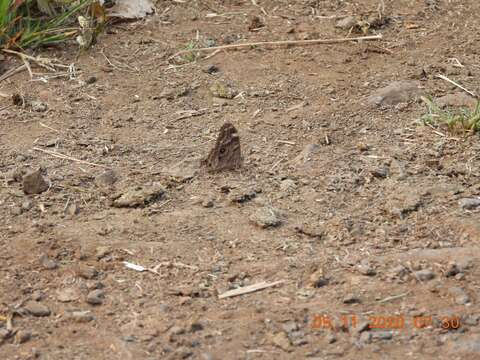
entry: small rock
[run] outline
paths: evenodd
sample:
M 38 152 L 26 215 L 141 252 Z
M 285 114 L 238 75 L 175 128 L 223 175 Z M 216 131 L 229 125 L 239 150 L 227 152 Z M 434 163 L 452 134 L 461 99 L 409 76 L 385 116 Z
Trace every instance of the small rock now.
M 371 332 L 363 332 L 360 334 L 359 341 L 362 344 L 370 344 L 372 341 L 372 337 L 373 337 Z
M 288 334 L 290 334 L 299 330 L 299 327 L 297 323 L 293 321 L 289 321 L 283 324 L 282 325 L 283 330 Z
M 357 20 L 354 16 L 348 16 L 344 18 L 337 21 L 335 25 L 335 27 L 345 30 L 349 30 L 357 25 L 358 21 Z
M 437 105 L 442 108 L 447 107 L 461 107 L 474 108 L 477 102 L 476 99 L 465 93 L 459 92 L 460 93 L 448 94 L 436 100 Z
M 312 238 L 321 239 L 323 238 L 325 234 L 325 230 L 323 226 L 322 225 L 315 222 L 307 222 L 305 223 L 299 223 L 294 226 L 294 230 L 298 233 Z
M 214 205 L 214 201 L 211 199 L 203 199 L 201 203 L 204 208 L 212 208 Z
M 359 325 L 355 327 L 355 332 L 358 333 L 362 333 L 362 332 L 370 330 L 370 321 L 364 321 L 360 323 L 359 324 Z
M 70 216 L 74 216 L 78 214 L 80 211 L 79 207 L 74 203 L 70 203 L 65 210 L 65 214 Z
M 201 355 L 201 359 L 204 360 L 214 360 L 214 357 L 209 353 L 202 353 Z
M 125 207 L 142 207 L 147 205 L 155 201 L 160 199 L 164 195 L 165 191 L 164 187 L 160 185 L 156 185 L 146 188 L 136 188 L 130 189 L 123 193 L 118 198 L 113 201 L 113 206 L 118 208 Z
M 337 341 L 337 337 L 336 337 L 335 333 L 331 332 L 329 332 L 326 337 L 326 340 L 328 344 L 332 344 L 336 342 Z
M 188 348 L 184 346 L 181 346 L 176 349 L 172 355 L 174 356 L 168 359 L 171 360 L 181 360 L 189 358 L 193 355 L 193 352 Z
M 37 100 L 32 100 L 30 103 L 31 107 L 34 112 L 43 112 L 47 111 L 48 107 L 47 104 Z
M 455 279 L 459 281 L 464 280 L 465 276 L 465 274 L 463 273 L 459 273 L 455 275 Z
M 388 177 L 389 172 L 387 168 L 379 168 L 371 171 L 372 176 L 376 178 L 380 178 L 383 179 Z
M 309 280 L 307 284 L 307 287 L 314 288 L 318 288 L 324 286 L 328 284 L 328 280 L 325 276 L 323 269 L 319 269 L 311 274 L 309 277 Z
M 195 177 L 199 171 L 202 158 L 198 157 L 193 157 L 191 158 L 187 158 L 169 166 L 168 168 L 162 169 L 162 173 L 180 183 L 183 183 Z
M 99 187 L 108 187 L 113 185 L 118 181 L 118 177 L 116 173 L 112 170 L 106 170 L 106 171 L 96 177 L 95 178 L 94 183 Z
M 294 160 L 295 162 L 300 164 L 304 164 L 309 161 L 310 161 L 314 154 L 315 155 L 320 149 L 320 145 L 316 144 L 309 144 L 304 147 L 304 148 L 300 153 L 300 154 L 296 156 Z
M 278 347 L 287 352 L 290 352 L 292 349 L 292 345 L 287 335 L 283 332 L 278 332 L 272 339 L 273 344 Z
M 233 99 L 238 93 L 239 92 L 229 85 L 221 82 L 216 82 L 210 87 L 210 91 L 213 96 L 218 98 L 229 99 Z
M 357 267 L 358 271 L 362 274 L 368 276 L 372 276 L 376 275 L 376 271 L 374 267 L 366 260 L 362 260 L 360 264 Z
M 402 277 L 403 276 L 408 273 L 407 267 L 406 269 L 403 265 L 399 265 L 395 267 L 390 269 L 389 272 L 392 276 Z
M 23 209 L 19 206 L 13 206 L 10 211 L 12 215 L 17 216 L 21 215 L 23 211 Z
M 368 98 L 368 103 L 372 105 L 381 106 L 387 105 L 390 106 L 396 105 L 400 103 L 409 102 L 409 101 L 419 97 L 422 93 L 422 91 L 418 82 L 410 81 L 396 81 L 387 86 L 376 91 Z
M 204 329 L 204 327 L 202 323 L 198 321 L 192 321 L 190 325 L 190 332 L 195 332 L 200 331 Z
M 169 331 L 169 334 L 172 335 L 181 335 L 186 333 L 185 329 L 179 326 L 178 326 L 174 325 L 176 326 L 171 327 Z
M 467 210 L 473 210 L 479 207 L 480 205 L 480 199 L 478 198 L 464 198 L 459 200 L 459 204 L 462 209 Z
M 61 302 L 69 302 L 78 300 L 80 296 L 79 291 L 75 288 L 65 288 L 63 289 L 57 289 L 56 293 L 57 297 L 57 300 Z
M 373 331 L 375 332 L 370 332 L 372 335 L 374 339 L 385 340 L 390 340 L 393 338 L 393 334 L 392 331 Z
M 458 266 L 455 262 L 449 262 L 446 269 L 445 274 L 446 277 L 451 277 L 456 275 L 461 272 Z
M 476 326 L 479 324 L 480 320 L 480 315 L 468 315 L 470 316 L 466 316 L 462 323 L 468 326 Z
M 423 269 L 415 272 L 412 274 L 420 281 L 427 281 L 432 280 L 435 276 L 435 275 L 432 270 L 427 269 Z
M 106 287 L 105 286 L 102 282 L 98 281 L 88 281 L 86 284 L 87 289 L 92 290 L 98 289 L 102 289 Z
M 42 300 L 45 299 L 46 296 L 45 293 L 40 290 L 37 290 L 32 293 L 32 300 L 37 301 L 37 302 Z
M 41 174 L 41 170 L 39 168 L 38 170 L 31 172 L 27 174 L 23 177 L 23 190 L 25 194 L 39 194 L 45 191 L 50 187 L 48 183 Z
M 126 335 L 128 336 L 124 336 L 123 339 L 126 342 L 134 342 L 136 341 L 136 337 L 132 335 Z
M 12 332 L 9 330 L 5 328 L 0 328 L 0 344 L 1 346 L 2 340 L 5 340 L 12 336 Z
M 468 295 L 462 288 L 458 287 L 450 287 L 448 291 L 454 298 L 456 304 L 460 305 L 464 305 L 468 303 L 470 303 L 470 299 Z
M 350 295 L 345 296 L 343 300 L 343 303 L 346 304 L 352 304 L 361 303 L 361 301 L 359 297 L 353 294 L 348 294 Z
M 257 210 L 250 218 L 251 221 L 262 228 L 275 227 L 281 225 L 282 221 L 280 217 L 280 213 L 277 209 L 270 207 L 264 207 Z
M 86 302 L 92 305 L 100 305 L 103 303 L 105 296 L 105 292 L 102 290 L 93 290 L 87 295 Z
M 98 275 L 98 271 L 93 267 L 87 266 L 85 265 L 81 265 L 77 267 L 76 271 L 76 275 L 82 278 L 87 279 L 92 279 L 94 278 Z
M 93 83 L 97 82 L 97 77 L 95 76 L 89 76 L 85 81 L 86 84 L 90 85 L 91 84 L 95 84 Z
M 293 192 L 297 187 L 297 186 L 294 180 L 290 179 L 284 179 L 280 184 L 280 190 L 284 192 L 289 193 Z
M 69 318 L 76 322 L 81 323 L 86 323 L 95 320 L 95 316 L 89 311 L 74 311 L 69 314 Z
M 370 145 L 369 145 L 365 143 L 360 142 L 356 144 L 356 148 L 361 152 L 365 152 L 369 150 L 370 149 Z
M 289 334 L 288 334 L 292 344 L 294 345 L 292 346 L 301 346 L 307 344 L 308 344 L 308 340 L 305 337 L 305 333 L 302 331 L 296 331 Z
M 7 173 L 6 177 L 7 183 L 18 182 L 22 182 L 23 180 L 24 175 L 26 174 L 26 170 L 24 168 L 18 167 L 16 168 L 15 168 L 11 171 Z
M 265 26 L 263 22 L 260 17 L 256 16 L 252 16 L 254 17 L 251 17 L 250 22 L 248 29 L 250 31 L 255 31 Z
M 204 72 L 208 74 L 212 74 L 217 73 L 219 72 L 219 68 L 216 66 L 211 64 L 209 65 L 203 69 Z
M 110 254 L 112 250 L 110 246 L 100 246 L 96 248 L 96 254 L 95 256 L 97 260 L 99 260 Z
M 397 192 L 392 193 L 387 201 L 385 202 L 386 210 L 394 216 L 398 216 L 402 219 L 406 218 L 409 214 L 418 210 L 422 205 L 423 201 L 420 195 L 416 192 L 411 190 L 407 192 L 400 188 Z
M 38 302 L 34 301 L 29 301 L 25 304 L 24 308 L 28 313 L 36 317 L 42 317 L 49 316 L 51 313 L 50 309 L 46 306 Z
M 48 270 L 53 270 L 57 268 L 58 267 L 58 263 L 54 260 L 51 259 L 45 254 L 40 257 L 40 262 L 43 267 Z
M 15 338 L 15 343 L 18 344 L 22 344 L 30 340 L 32 336 L 31 332 L 30 332 L 26 330 L 20 330 L 16 333 Z
M 21 206 L 23 210 L 30 210 L 33 206 L 33 204 L 31 200 L 27 199 L 26 199 L 22 202 Z
M 171 309 L 169 305 L 167 304 L 162 303 L 160 304 L 159 305 L 159 310 L 163 313 L 168 313 L 170 310 Z
M 232 191 L 228 194 L 228 198 L 230 202 L 235 203 L 244 203 L 249 201 L 255 198 L 257 194 L 256 190 L 250 189 L 239 189 L 241 190 L 236 190 Z
M 480 356 L 480 335 L 476 334 L 468 338 L 457 339 L 452 345 L 452 349 L 457 357 L 462 358 L 469 359 L 467 358 L 476 359 Z M 471 357 L 464 356 L 467 355 L 467 354 L 473 356 Z M 459 355 L 460 354 L 465 355 L 463 356 Z

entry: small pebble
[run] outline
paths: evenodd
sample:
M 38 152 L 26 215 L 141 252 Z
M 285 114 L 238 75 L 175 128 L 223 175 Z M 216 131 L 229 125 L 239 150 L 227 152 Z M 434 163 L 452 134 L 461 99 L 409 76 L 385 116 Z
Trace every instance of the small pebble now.
M 465 199 L 460 199 L 459 202 L 460 207 L 465 210 L 473 210 L 479 207 L 480 205 L 480 199 L 478 198 L 463 198 Z
M 343 303 L 346 304 L 352 304 L 361 303 L 361 302 L 360 298 L 355 295 L 351 294 L 348 295 L 343 298 Z
M 29 301 L 25 304 L 24 308 L 28 313 L 36 317 L 42 317 L 49 316 L 51 313 L 50 309 L 46 306 L 38 302 L 34 301 Z
M 360 273 L 367 276 L 372 276 L 376 275 L 376 272 L 374 267 L 366 260 L 362 260 L 360 264 L 359 264 L 357 268 Z
M 78 276 L 85 279 L 91 279 L 95 278 L 98 274 L 97 270 L 93 267 L 88 266 L 84 265 L 82 265 L 78 267 L 76 271 L 77 276 Z
M 468 303 L 470 303 L 470 299 L 468 295 L 462 288 L 458 287 L 452 287 L 448 290 L 451 295 L 452 295 L 454 299 L 456 304 L 460 305 L 464 305 Z
M 86 302 L 92 305 L 100 305 L 103 303 L 105 296 L 105 292 L 102 290 L 93 290 L 87 295 Z
M 257 210 L 250 218 L 251 221 L 262 228 L 274 227 L 279 226 L 282 222 L 281 217 L 280 219 L 279 211 L 273 208 L 269 207 L 264 207 Z
M 362 332 L 359 338 L 359 342 L 363 344 L 370 344 L 372 341 L 372 333 L 370 332 Z
M 17 216 L 21 215 L 23 211 L 21 207 L 19 206 L 13 206 L 10 211 L 12 215 Z
M 89 322 L 95 320 L 95 316 L 89 311 L 74 311 L 70 314 L 70 318 L 79 323 L 84 323 Z
M 435 275 L 432 270 L 426 269 L 422 269 L 424 270 L 421 270 L 414 272 L 414 276 L 420 281 L 427 281 L 432 280 L 435 276 Z
M 206 67 L 205 67 L 203 71 L 208 74 L 212 74 L 217 73 L 219 72 L 219 68 L 216 66 L 211 64 Z
M 446 272 L 445 273 L 446 277 L 451 277 L 456 275 L 461 272 L 458 266 L 455 262 L 450 262 L 447 266 Z
M 89 76 L 85 81 L 86 84 L 92 84 L 96 82 L 97 80 L 98 79 L 94 76 Z
M 10 337 L 12 334 L 10 330 L 4 328 L 0 328 L 0 340 L 4 340 Z M 1 345 L 1 341 L 0 343 Z
M 387 340 L 389 340 L 393 338 L 393 333 L 390 331 L 376 331 L 371 333 L 374 339 Z
M 42 175 L 40 169 L 36 170 L 27 174 L 23 177 L 23 190 L 25 194 L 39 194 L 45 191 L 49 188 L 49 185 Z
M 28 199 L 26 199 L 22 202 L 21 206 L 23 210 L 30 210 L 33 206 L 32 201 Z
M 32 336 L 31 332 L 30 332 L 26 330 L 20 330 L 16 333 L 15 338 L 15 343 L 20 344 L 22 344 L 30 340 Z
M 40 257 L 40 262 L 43 267 L 48 270 L 53 270 L 57 268 L 58 268 L 58 263 L 54 260 L 51 259 L 45 254 Z

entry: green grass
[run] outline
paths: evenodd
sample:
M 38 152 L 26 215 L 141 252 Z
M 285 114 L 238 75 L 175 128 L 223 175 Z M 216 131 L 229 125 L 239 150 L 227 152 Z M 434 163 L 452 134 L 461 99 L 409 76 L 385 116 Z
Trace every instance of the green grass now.
M 56 8 L 52 0 L 42 0 L 37 2 L 37 0 L 0 0 L 0 49 L 11 49 L 24 50 L 28 48 L 34 48 L 42 46 L 48 46 L 64 42 L 73 38 L 78 34 L 80 30 L 77 21 L 77 16 L 86 12 L 88 7 L 95 2 L 92 0 L 81 0 L 74 5 L 69 5 L 70 1 L 63 0 L 55 2 Z
M 465 108 L 454 111 L 450 109 L 443 110 L 429 97 L 421 97 L 422 101 L 426 104 L 428 113 L 422 116 L 420 120 L 425 124 L 427 124 L 447 127 L 452 132 L 474 133 L 480 130 L 480 101 L 478 101 L 474 109 Z
M 183 55 L 183 57 L 182 57 L 184 62 L 189 63 L 193 62 L 197 60 L 197 55 L 196 53 L 192 51 Z M 186 44 L 185 49 L 186 50 L 193 50 L 197 48 L 197 43 L 193 40 Z

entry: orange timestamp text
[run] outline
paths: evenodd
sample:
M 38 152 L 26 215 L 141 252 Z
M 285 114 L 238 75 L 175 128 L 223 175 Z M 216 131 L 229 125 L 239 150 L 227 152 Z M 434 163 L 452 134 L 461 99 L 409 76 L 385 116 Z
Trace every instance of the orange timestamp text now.
M 434 316 L 413 316 L 407 317 L 403 315 L 371 315 L 367 317 L 368 329 L 377 329 L 400 330 L 408 328 L 406 327 L 420 329 L 434 326 Z M 336 323 L 334 318 L 325 314 L 314 314 L 311 326 L 312 329 L 335 329 L 335 325 L 338 324 L 346 328 L 356 328 L 359 324 L 360 321 L 356 315 L 341 315 Z M 446 330 L 455 330 L 461 327 L 460 316 L 445 316 L 439 318 L 440 322 L 440 327 Z

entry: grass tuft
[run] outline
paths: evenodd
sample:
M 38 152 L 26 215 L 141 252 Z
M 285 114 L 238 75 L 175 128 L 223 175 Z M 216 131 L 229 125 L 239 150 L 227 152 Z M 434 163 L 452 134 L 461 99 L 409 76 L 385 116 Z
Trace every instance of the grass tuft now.
M 459 110 L 453 111 L 449 109 L 443 110 L 435 103 L 431 97 L 421 97 L 422 101 L 426 104 L 428 113 L 422 116 L 420 120 L 425 124 L 441 126 L 445 126 L 452 132 L 474 133 L 480 130 L 480 99 L 477 103 L 474 109 L 463 108 Z
M 60 1 L 46 0 L 0 0 L 0 49 L 12 49 L 23 50 L 62 43 L 74 38 L 80 30 L 76 22 L 78 16 L 86 11 L 96 0 L 80 0 L 75 2 L 64 0 Z

